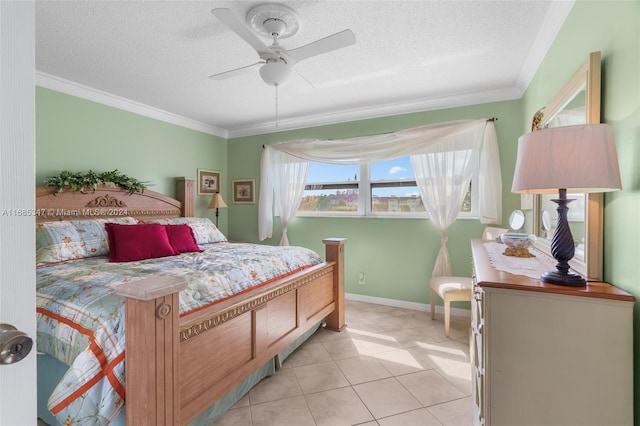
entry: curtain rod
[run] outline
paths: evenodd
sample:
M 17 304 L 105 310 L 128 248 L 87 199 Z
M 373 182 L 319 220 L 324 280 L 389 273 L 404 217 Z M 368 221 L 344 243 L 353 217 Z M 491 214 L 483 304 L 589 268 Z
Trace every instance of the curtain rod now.
M 496 117 L 491 117 L 486 120 L 486 122 L 493 122 L 498 121 L 498 118 Z M 265 148 L 265 144 L 263 144 L 262 146 L 263 150 Z

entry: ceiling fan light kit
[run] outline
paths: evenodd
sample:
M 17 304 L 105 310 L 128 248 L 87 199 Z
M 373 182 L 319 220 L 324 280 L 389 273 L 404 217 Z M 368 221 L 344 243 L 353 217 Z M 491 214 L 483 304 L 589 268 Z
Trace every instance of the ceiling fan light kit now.
M 280 86 L 288 81 L 292 74 L 292 68 L 286 64 L 286 62 L 279 60 L 275 61 L 269 61 L 260 68 L 259 72 L 264 82 L 272 86 Z

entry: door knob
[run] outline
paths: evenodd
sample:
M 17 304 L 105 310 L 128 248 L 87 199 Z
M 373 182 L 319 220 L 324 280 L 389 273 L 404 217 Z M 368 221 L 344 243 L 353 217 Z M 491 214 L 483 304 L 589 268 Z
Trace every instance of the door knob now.
M 9 324 L 0 323 L 0 364 L 13 364 L 25 358 L 30 352 L 33 345 L 33 341 L 29 336 L 22 332 L 17 330 L 15 327 Z

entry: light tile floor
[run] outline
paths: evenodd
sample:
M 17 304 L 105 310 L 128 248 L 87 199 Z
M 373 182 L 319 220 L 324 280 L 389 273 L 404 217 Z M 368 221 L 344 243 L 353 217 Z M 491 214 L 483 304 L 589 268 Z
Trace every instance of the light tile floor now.
M 277 373 L 263 380 L 222 417 L 216 422 L 214 426 L 303 426 L 307 425 L 330 426 L 350 425 L 415 426 L 443 425 L 464 426 L 472 424 L 471 371 L 469 356 L 470 318 L 452 317 L 450 338 L 445 337 L 442 314 L 432 321 L 429 313 L 355 301 L 346 301 L 346 330 L 340 333 L 320 329 L 288 358 Z

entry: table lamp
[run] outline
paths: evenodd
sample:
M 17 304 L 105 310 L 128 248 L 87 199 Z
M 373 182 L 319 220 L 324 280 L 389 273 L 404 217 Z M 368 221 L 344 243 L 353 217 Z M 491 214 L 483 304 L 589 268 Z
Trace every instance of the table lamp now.
M 545 272 L 540 278 L 542 282 L 566 286 L 577 287 L 586 286 L 586 279 L 579 275 L 568 272 L 570 268 L 568 262 L 574 257 L 575 245 L 567 219 L 568 205 L 573 199 L 567 199 L 567 192 L 579 193 L 604 192 L 621 189 L 619 169 L 612 128 L 606 124 L 583 124 L 543 129 L 522 135 L 519 139 L 517 157 L 512 188 L 512 192 L 537 194 L 558 193 L 558 199 L 551 200 L 558 205 L 557 210 L 558 215 L 557 224 L 551 240 L 551 253 L 557 262 L 556 270 Z
M 221 193 L 217 192 L 213 194 L 211 201 L 208 207 L 210 209 L 214 209 L 215 207 L 216 227 L 218 227 L 218 223 L 219 209 L 222 208 L 226 208 L 228 207 L 223 199 Z

